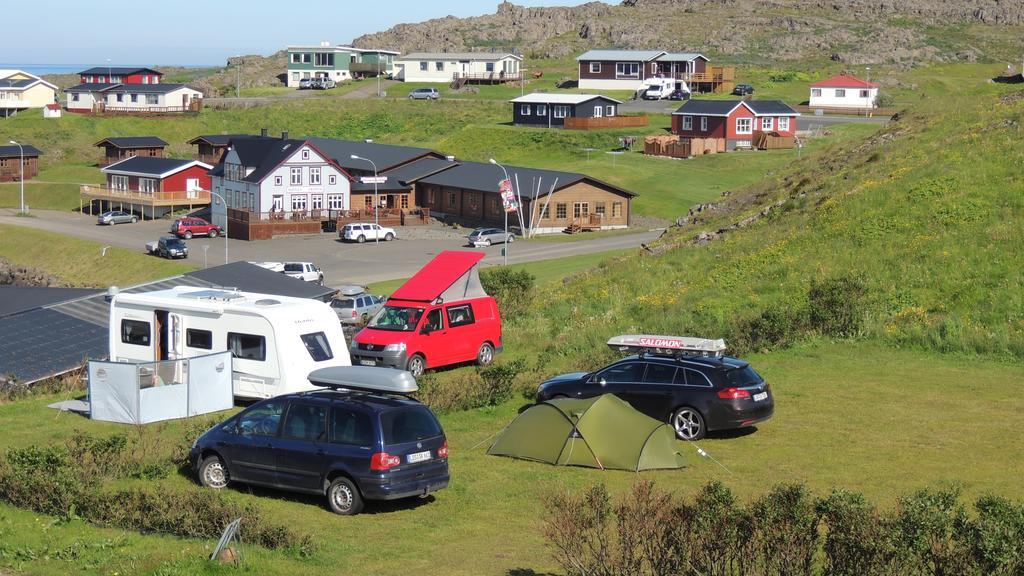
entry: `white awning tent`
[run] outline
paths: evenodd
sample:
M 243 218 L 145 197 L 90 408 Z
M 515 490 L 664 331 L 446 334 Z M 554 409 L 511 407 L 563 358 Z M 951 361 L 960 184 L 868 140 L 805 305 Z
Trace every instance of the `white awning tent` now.
M 205 356 L 161 362 L 135 363 L 100 361 L 90 361 L 88 365 L 88 382 L 91 419 L 104 421 L 137 424 L 184 418 L 233 408 L 232 361 L 230 351 Z

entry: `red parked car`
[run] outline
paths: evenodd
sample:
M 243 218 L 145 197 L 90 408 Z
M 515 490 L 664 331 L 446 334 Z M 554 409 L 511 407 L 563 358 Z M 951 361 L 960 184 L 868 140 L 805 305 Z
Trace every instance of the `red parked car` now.
M 208 222 L 203 219 L 194 217 L 178 218 L 172 225 L 170 232 L 181 238 L 189 239 L 195 236 L 208 236 L 215 239 L 223 231 L 217 226 Z
M 476 264 L 485 256 L 482 252 L 443 251 L 394 293 L 363 329 L 353 337 L 350 348 L 351 361 L 355 365 L 384 366 L 407 370 L 418 377 L 427 369 L 469 361 L 485 366 L 492 362 L 495 354 L 502 351 L 502 331 L 500 315 L 494 298 L 485 293 L 480 283 Z

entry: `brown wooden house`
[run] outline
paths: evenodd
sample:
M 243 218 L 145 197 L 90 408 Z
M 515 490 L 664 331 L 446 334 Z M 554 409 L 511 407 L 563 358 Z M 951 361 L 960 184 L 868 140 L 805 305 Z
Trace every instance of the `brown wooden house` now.
M 38 174 L 38 158 L 42 153 L 33 146 L 29 145 L 10 145 L 8 146 L 0 146 L 0 182 L 7 182 L 20 181 L 23 172 L 25 181 L 34 177 Z M 23 160 L 23 170 L 21 165 Z
M 167 143 L 158 137 L 148 136 L 138 136 L 136 137 L 119 137 L 107 138 L 98 142 L 94 145 L 103 149 L 99 162 L 101 168 L 131 157 L 163 157 Z
M 241 134 L 221 134 L 217 135 L 200 135 L 187 142 L 188 144 L 197 147 L 193 155 L 193 159 L 208 164 L 215 165 L 219 163 L 224 152 L 230 144 L 231 139 L 236 138 L 253 138 L 253 135 Z M 267 137 L 267 132 L 264 128 L 260 137 Z
M 627 228 L 630 222 L 631 201 L 637 194 L 582 174 L 509 166 L 505 166 L 508 175 L 522 202 L 520 209 L 524 226 L 536 233 Z M 456 165 L 416 182 L 418 205 L 429 210 L 432 215 L 445 215 L 469 224 L 482 223 L 501 226 L 504 222 L 505 212 L 499 189 L 499 182 L 504 179 L 505 173 L 499 165 L 470 162 L 461 162 Z M 509 228 L 521 229 L 519 214 L 509 213 Z

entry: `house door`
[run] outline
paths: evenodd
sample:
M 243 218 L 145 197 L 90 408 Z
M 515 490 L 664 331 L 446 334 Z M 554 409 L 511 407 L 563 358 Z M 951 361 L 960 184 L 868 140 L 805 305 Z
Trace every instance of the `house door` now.
M 589 203 L 585 202 L 578 202 L 573 204 L 573 218 L 579 220 L 584 223 L 589 220 Z
M 272 201 L 272 210 L 276 212 L 283 212 L 283 195 L 274 195 Z
M 463 74 L 468 74 L 470 71 L 470 62 L 468 61 L 460 61 L 460 72 Z
M 594 113 L 593 117 L 597 118 L 601 118 L 603 115 L 603 107 L 601 106 L 594 106 Z

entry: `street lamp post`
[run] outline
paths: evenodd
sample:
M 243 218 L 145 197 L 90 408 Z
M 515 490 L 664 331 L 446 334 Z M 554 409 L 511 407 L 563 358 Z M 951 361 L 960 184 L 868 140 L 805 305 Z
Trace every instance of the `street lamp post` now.
M 25 214 L 24 189 L 24 157 L 23 146 L 19 143 L 11 139 L 8 143 L 19 146 L 20 168 L 20 175 L 19 179 L 20 185 L 20 213 Z
M 508 210 L 503 207 L 504 217 L 504 230 L 505 240 L 502 251 L 503 257 L 503 265 L 507 265 L 508 239 Z M 505 177 L 505 181 L 509 181 L 511 184 L 507 171 L 504 166 L 497 162 L 495 159 L 491 158 L 489 162 L 494 165 L 498 166 L 502 171 Z M 500 193 L 500 185 L 499 187 L 499 195 Z
M 224 236 L 225 244 L 225 264 L 229 263 L 228 240 L 228 224 L 229 226 L 226 201 L 223 196 L 210 190 L 210 194 L 217 197 L 224 206 L 225 216 Z M 212 207 L 211 212 L 212 214 Z
M 242 62 L 241 61 L 241 55 L 236 55 L 235 58 L 237 59 L 236 64 L 236 98 L 240 98 L 240 70 Z
M 374 173 L 374 220 L 376 228 L 375 231 L 375 244 L 379 244 L 380 229 L 379 228 L 379 210 L 378 187 L 378 174 L 376 164 L 371 160 L 354 154 L 349 157 L 354 160 L 360 160 L 368 162 L 372 165 Z

